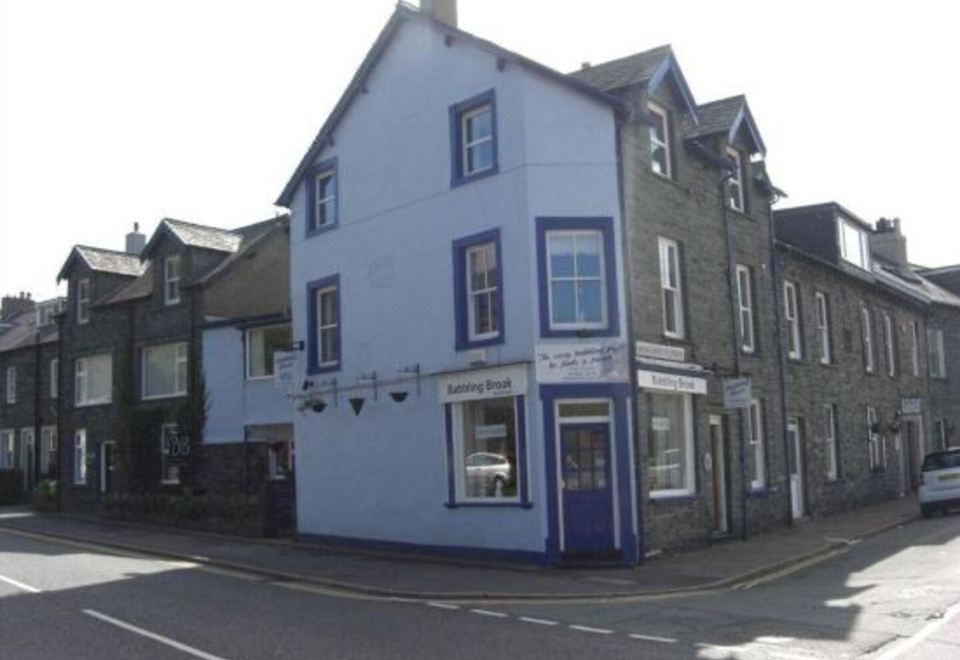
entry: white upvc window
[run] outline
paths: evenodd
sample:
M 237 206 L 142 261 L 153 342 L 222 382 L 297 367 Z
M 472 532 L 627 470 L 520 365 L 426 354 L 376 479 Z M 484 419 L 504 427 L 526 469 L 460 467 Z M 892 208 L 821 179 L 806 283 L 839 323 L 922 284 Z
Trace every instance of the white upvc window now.
M 189 439 L 179 433 L 177 424 L 163 424 L 161 428 L 161 483 L 166 484 L 180 484 L 180 463 L 190 455 Z
M 647 454 L 647 479 L 651 497 L 670 497 L 690 495 L 696 491 L 692 409 L 692 396 L 684 394 L 658 393 L 648 394 L 649 420 Z
M 464 112 L 461 116 L 461 169 L 463 176 L 468 177 L 492 169 L 494 165 L 494 145 L 493 112 L 491 104 L 485 104 Z
M 934 378 L 946 378 L 946 368 L 944 350 L 944 338 L 942 329 L 929 328 L 927 340 L 928 344 L 930 376 Z
M 318 361 L 320 367 L 329 367 L 337 365 L 340 360 L 340 346 L 338 286 L 333 285 L 320 289 L 316 292 L 317 300 L 317 306 Z
M 83 406 L 109 404 L 112 400 L 112 357 L 110 353 L 76 359 L 75 367 L 75 406 Z
M 815 292 L 815 318 L 817 336 L 820 354 L 819 360 L 821 364 L 830 364 L 832 360 L 831 349 L 830 313 L 828 300 L 826 294 L 822 292 Z
M 500 333 L 500 320 L 498 316 L 500 308 L 499 298 L 500 294 L 500 272 L 497 256 L 496 243 L 490 242 L 469 247 L 465 252 L 466 266 L 468 341 L 479 341 L 498 337 Z
M 179 256 L 171 256 L 164 259 L 164 301 L 166 305 L 171 305 L 179 303 L 181 299 L 181 260 Z
M 651 168 L 653 172 L 666 178 L 672 178 L 670 134 L 669 116 L 665 109 L 653 103 L 649 103 L 648 107 L 652 123 L 649 130 L 651 155 Z
M 268 379 L 274 375 L 274 353 L 289 350 L 292 343 L 291 327 L 287 325 L 276 325 L 265 327 L 253 328 L 246 330 L 247 345 L 246 358 L 247 356 L 246 374 L 247 380 Z
M 549 287 L 550 329 L 555 330 L 598 329 L 607 327 L 608 312 L 606 303 L 604 254 L 602 232 L 593 230 L 575 230 L 571 231 L 548 231 L 546 237 L 548 257 L 547 272 Z
M 875 359 L 873 341 L 873 334 L 870 310 L 863 304 L 860 309 L 861 323 L 861 334 L 864 366 L 866 373 L 874 373 L 875 369 Z
M 51 398 L 58 398 L 59 390 L 59 358 L 53 358 L 49 364 L 49 390 Z
M 727 181 L 727 189 L 728 203 L 731 208 L 738 211 L 743 212 L 745 207 L 744 201 L 743 178 L 743 168 L 740 153 L 735 149 L 731 147 L 726 147 L 726 156 L 732 161 L 733 167 L 731 175 Z
M 458 501 L 487 501 L 515 502 L 520 500 L 519 484 L 525 477 L 520 468 L 521 463 L 519 438 L 522 431 L 518 425 L 517 396 L 467 401 L 452 404 L 451 413 L 456 495 Z
M 736 265 L 738 308 L 738 325 L 741 350 L 745 353 L 751 353 L 755 352 L 754 329 L 754 320 L 752 278 L 750 269 L 743 265 Z
M 674 240 L 659 236 L 658 240 L 663 312 L 663 331 L 666 336 L 679 339 L 684 337 L 684 321 L 679 249 L 678 243 Z
M 0 469 L 11 469 L 15 467 L 15 430 L 11 429 L 0 430 Z
M 5 400 L 7 404 L 14 404 L 17 400 L 17 370 L 15 366 L 11 366 L 6 369 L 5 390 Z
M 173 343 L 147 347 L 142 350 L 141 388 L 141 398 L 145 400 L 181 396 L 187 394 L 187 346 L 186 342 Z
M 337 172 L 335 167 L 331 167 L 322 171 L 316 176 L 315 185 L 316 204 L 315 208 L 314 229 L 319 229 L 337 224 Z
M 911 344 L 910 349 L 912 374 L 915 378 L 920 376 L 920 339 L 919 326 L 917 321 L 910 321 L 910 332 Z
M 864 270 L 870 270 L 871 264 L 869 241 L 866 231 L 850 219 L 839 217 L 838 222 L 838 232 L 840 247 L 840 254 L 843 260 Z
M 831 481 L 836 480 L 839 476 L 839 462 L 837 440 L 836 433 L 837 429 L 836 416 L 836 406 L 833 404 L 827 404 L 823 406 L 823 430 L 825 465 L 826 478 Z
M 765 449 L 762 404 L 758 399 L 753 399 L 745 417 L 748 441 L 750 446 L 748 458 L 748 474 L 751 490 L 763 490 L 767 484 L 765 464 Z
M 884 437 L 882 433 L 877 427 L 878 421 L 876 410 L 873 406 L 867 406 L 866 411 L 866 418 L 868 437 L 869 465 L 871 470 L 883 469 L 886 465 L 886 449 Z
M 85 429 L 79 429 L 74 432 L 73 461 L 73 478 L 74 484 L 81 485 L 86 484 L 87 478 L 87 435 Z
M 54 425 L 41 428 L 41 474 L 53 478 L 57 477 L 55 470 L 57 463 L 57 429 Z
M 77 281 L 76 296 L 76 318 L 78 324 L 86 324 L 89 320 L 90 283 L 88 279 L 81 279 Z
M 897 368 L 896 359 L 896 341 L 894 333 L 895 326 L 893 322 L 892 318 L 888 312 L 883 312 L 883 319 L 884 336 L 887 367 L 887 374 L 891 377 L 895 377 Z
M 797 291 L 795 283 L 788 281 L 784 281 L 784 316 L 786 324 L 788 347 L 788 357 L 792 359 L 802 359 L 802 344 Z

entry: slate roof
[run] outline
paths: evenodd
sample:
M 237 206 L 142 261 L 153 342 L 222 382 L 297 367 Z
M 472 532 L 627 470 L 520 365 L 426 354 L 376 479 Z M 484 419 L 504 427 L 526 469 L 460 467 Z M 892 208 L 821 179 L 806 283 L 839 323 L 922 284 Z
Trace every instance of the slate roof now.
M 746 101 L 744 95 L 740 95 L 703 104 L 698 106 L 699 125 L 693 127 L 686 133 L 687 137 L 693 138 L 719 134 L 725 134 L 729 132 L 738 118 L 741 110 Z
M 104 272 L 134 277 L 139 276 L 143 271 L 139 256 L 119 251 L 82 245 L 76 245 L 56 278 L 59 280 L 64 278 L 67 270 L 75 258 L 81 258 L 90 269 L 96 272 Z
M 240 246 L 243 235 L 235 231 L 207 226 L 173 219 L 165 218 L 161 223 L 161 227 L 166 226 L 181 242 L 187 246 L 225 252 L 235 252 Z M 156 237 L 161 228 L 153 235 Z
M 670 45 L 663 45 L 652 49 L 571 72 L 568 76 L 589 84 L 605 91 L 610 91 L 634 84 L 646 82 L 654 75 L 663 63 L 664 59 L 672 55 L 672 49 Z
M 35 309 L 6 317 L 2 320 L 4 327 L 0 332 L 0 353 L 28 347 L 34 345 L 37 331 L 36 322 L 37 315 Z M 46 325 L 40 329 L 40 344 L 55 343 L 58 339 L 58 327 L 56 323 Z
M 231 268 L 234 264 L 242 259 L 263 240 L 278 230 L 286 230 L 289 226 L 289 216 L 285 215 L 250 225 L 235 230 L 244 234 L 244 240 L 238 250 L 225 259 L 194 283 L 200 285 L 206 284 Z

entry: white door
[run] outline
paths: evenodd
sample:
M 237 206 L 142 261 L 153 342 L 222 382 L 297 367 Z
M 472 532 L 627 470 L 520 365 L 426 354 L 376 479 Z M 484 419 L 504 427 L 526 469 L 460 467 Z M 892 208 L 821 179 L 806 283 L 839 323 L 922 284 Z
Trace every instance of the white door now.
M 797 419 L 790 419 L 787 426 L 788 443 L 791 453 L 790 482 L 791 504 L 793 519 L 801 518 L 804 514 L 803 473 L 801 437 Z
M 726 478 L 726 454 L 723 419 L 720 415 L 711 415 L 709 420 L 710 436 L 710 446 L 709 450 L 713 497 L 713 511 L 714 531 L 724 533 L 729 531 L 728 508 Z

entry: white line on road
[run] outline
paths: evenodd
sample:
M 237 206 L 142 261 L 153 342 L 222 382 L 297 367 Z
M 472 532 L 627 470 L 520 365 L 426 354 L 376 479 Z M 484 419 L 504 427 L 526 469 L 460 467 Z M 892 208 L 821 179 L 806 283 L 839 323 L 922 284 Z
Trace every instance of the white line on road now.
M 0 581 L 4 582 L 14 587 L 26 592 L 33 593 L 40 593 L 41 589 L 31 586 L 8 577 L 0 575 Z
M 881 655 L 877 656 L 874 660 L 894 660 L 901 657 L 932 635 L 940 628 L 948 623 L 960 613 L 960 602 L 957 602 L 944 612 L 943 616 L 921 628 L 918 632 Z
M 498 618 L 507 618 L 508 614 L 500 612 L 486 610 L 480 609 L 471 609 L 470 612 L 480 615 Z
M 663 643 L 676 643 L 678 639 L 665 637 L 631 633 L 628 636 L 634 639 L 646 641 L 656 642 Z
M 585 626 L 572 624 L 568 628 L 579 631 L 600 634 L 613 634 L 614 631 L 608 629 L 604 629 Z
M 110 624 L 166 645 L 199 658 L 206 660 L 224 660 L 223 658 L 205 652 L 195 648 L 114 618 L 94 610 L 84 608 L 83 612 L 88 615 Z
M 430 607 L 441 609 L 450 610 L 456 610 L 460 609 L 460 606 L 452 604 L 443 603 L 437 602 L 427 602 L 426 605 Z
M 522 616 L 517 619 L 527 623 L 542 625 L 547 626 L 554 626 L 559 625 L 559 622 L 551 620 L 542 619 L 531 617 L 526 617 Z

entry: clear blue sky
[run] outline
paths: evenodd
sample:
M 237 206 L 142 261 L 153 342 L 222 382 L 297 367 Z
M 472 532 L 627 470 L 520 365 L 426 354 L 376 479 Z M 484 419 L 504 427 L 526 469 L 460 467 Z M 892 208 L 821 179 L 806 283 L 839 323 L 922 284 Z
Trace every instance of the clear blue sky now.
M 75 242 L 121 249 L 124 234 L 136 220 L 149 232 L 164 215 L 219 226 L 236 226 L 275 215 L 272 203 L 393 8 L 391 0 L 275 0 L 268 2 L 205 0 L 0 0 L 0 293 L 27 290 L 42 298 L 56 294 L 55 274 Z M 951 192 L 955 188 L 960 139 L 952 114 L 959 105 L 955 70 L 960 58 L 953 5 L 943 2 L 755 2 L 503 0 L 460 0 L 460 23 L 463 28 L 563 71 L 672 42 L 698 102 L 745 92 L 768 147 L 770 172 L 790 196 L 785 205 L 838 200 L 865 219 L 901 216 L 913 260 L 934 266 L 960 261 Z

